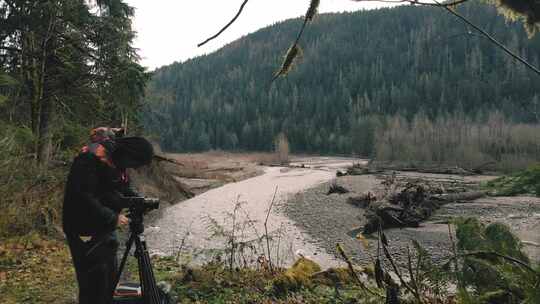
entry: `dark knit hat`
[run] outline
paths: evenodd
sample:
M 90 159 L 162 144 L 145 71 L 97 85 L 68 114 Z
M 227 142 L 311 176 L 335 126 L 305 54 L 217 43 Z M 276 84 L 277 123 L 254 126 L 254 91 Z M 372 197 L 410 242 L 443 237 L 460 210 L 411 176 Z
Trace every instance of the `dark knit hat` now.
M 137 168 L 151 163 L 154 153 L 152 144 L 147 140 L 141 137 L 124 137 L 115 139 L 115 149 L 112 155 L 113 164 L 120 168 Z

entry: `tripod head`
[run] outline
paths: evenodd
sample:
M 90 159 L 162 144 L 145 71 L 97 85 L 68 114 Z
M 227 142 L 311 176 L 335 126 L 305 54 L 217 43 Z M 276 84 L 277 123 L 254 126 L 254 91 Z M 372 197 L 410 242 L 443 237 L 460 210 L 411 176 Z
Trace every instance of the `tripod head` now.
M 138 235 L 144 233 L 144 227 L 143 222 L 145 214 L 153 210 L 158 210 L 160 203 L 159 199 L 155 198 L 137 197 L 124 197 L 122 198 L 125 208 L 129 209 L 129 212 L 127 216 L 130 220 L 130 231 Z

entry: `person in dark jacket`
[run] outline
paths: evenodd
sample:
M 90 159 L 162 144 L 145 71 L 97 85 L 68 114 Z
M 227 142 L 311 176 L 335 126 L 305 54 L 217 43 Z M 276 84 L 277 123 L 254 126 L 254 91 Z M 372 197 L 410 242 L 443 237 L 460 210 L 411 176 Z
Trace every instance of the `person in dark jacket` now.
M 123 208 L 123 196 L 138 196 L 131 188 L 126 169 L 141 167 L 150 163 L 154 155 L 152 146 L 146 139 L 139 137 L 114 138 L 112 133 L 103 132 L 97 136 L 93 131 L 90 143 L 82 149 L 81 153 L 74 159 L 66 184 L 63 208 L 63 228 L 70 249 L 79 287 L 79 304 L 110 304 L 117 267 L 117 259 L 116 254 L 118 247 L 115 230 L 119 227 L 128 223 L 129 219 L 120 213 Z

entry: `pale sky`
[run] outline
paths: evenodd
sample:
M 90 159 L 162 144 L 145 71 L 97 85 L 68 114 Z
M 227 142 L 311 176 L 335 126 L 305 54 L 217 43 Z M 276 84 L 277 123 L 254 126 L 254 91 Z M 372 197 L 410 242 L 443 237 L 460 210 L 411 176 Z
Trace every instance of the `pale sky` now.
M 183 61 L 206 53 L 210 53 L 243 36 L 276 22 L 304 15 L 309 5 L 310 0 L 250 0 L 239 19 L 221 36 L 198 49 L 197 44 L 216 33 L 235 15 L 243 0 L 125 0 L 136 9 L 134 25 L 138 35 L 135 44 L 142 58 L 142 64 L 151 70 L 161 66 L 170 64 L 176 61 Z M 321 0 L 320 12 L 333 12 L 352 11 L 380 7 L 384 5 L 376 2 L 368 2 L 360 3 L 349 0 Z

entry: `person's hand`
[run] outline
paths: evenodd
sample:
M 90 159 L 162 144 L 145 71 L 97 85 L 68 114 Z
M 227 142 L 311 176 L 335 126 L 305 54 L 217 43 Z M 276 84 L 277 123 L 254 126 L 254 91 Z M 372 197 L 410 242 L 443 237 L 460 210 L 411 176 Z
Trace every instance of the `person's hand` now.
M 129 222 L 129 218 L 128 218 L 124 215 L 120 214 L 118 217 L 117 224 L 118 227 L 124 226 L 128 224 Z

